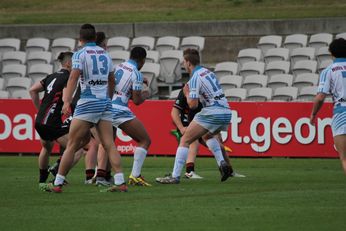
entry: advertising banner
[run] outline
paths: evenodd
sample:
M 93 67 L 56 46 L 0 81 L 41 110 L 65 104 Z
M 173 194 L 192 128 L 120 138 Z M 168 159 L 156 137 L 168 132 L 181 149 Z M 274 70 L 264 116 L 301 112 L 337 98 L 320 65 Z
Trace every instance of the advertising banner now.
M 339 157 L 334 148 L 330 125 L 332 114 L 332 104 L 327 102 L 319 112 L 315 127 L 309 124 L 309 118 L 312 106 L 312 102 L 231 102 L 232 116 L 232 122 L 227 132 L 222 133 L 223 141 L 231 156 L 266 157 L 273 157 L 277 156 L 286 157 Z M 36 110 L 30 100 L 0 100 L 0 153 L 38 153 L 40 149 L 39 137 L 34 128 L 34 121 Z M 175 127 L 171 119 L 170 113 L 174 102 L 161 100 L 157 101 L 153 100 L 138 106 L 130 104 L 130 108 L 143 123 L 151 138 L 152 144 L 149 150 L 149 155 L 175 155 L 178 142 L 174 133 Z M 137 143 L 118 128 L 116 141 L 117 149 L 124 155 L 132 155 Z M 201 146 L 199 155 L 206 156 L 212 156 L 207 148 Z M 54 153 L 60 150 L 55 146 Z

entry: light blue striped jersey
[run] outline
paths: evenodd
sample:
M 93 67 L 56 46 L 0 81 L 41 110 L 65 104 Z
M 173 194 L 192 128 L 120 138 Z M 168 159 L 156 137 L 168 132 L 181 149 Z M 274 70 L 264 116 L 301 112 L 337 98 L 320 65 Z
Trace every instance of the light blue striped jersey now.
M 109 98 L 108 93 L 108 79 L 109 73 L 113 71 L 113 66 L 111 58 L 105 50 L 94 43 L 87 43 L 80 51 L 75 52 L 72 58 L 72 69 L 79 69 L 81 72 L 80 80 L 81 92 L 81 98 L 93 98 L 104 99 Z
M 189 97 L 193 99 L 199 99 L 203 106 L 203 107 L 214 106 L 219 106 L 229 108 L 229 105 L 214 73 L 209 70 L 205 68 L 200 66 L 196 66 L 192 73 L 192 76 L 188 83 L 189 89 L 190 90 Z
M 137 64 L 133 59 L 132 61 L 131 59 L 126 62 L 124 62 L 116 66 L 115 76 L 115 80 L 116 84 L 115 91 L 112 102 L 114 108 L 114 105 L 126 106 L 127 107 L 128 106 L 128 102 L 132 95 L 132 91 L 141 91 L 143 87 L 143 77 L 142 75 L 137 68 Z

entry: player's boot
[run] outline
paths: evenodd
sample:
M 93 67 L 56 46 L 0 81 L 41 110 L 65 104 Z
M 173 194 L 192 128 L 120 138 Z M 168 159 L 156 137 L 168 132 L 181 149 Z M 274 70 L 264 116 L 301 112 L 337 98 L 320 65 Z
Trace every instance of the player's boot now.
M 204 178 L 200 176 L 193 171 L 189 172 L 190 173 L 186 172 L 185 174 L 185 177 L 188 179 L 200 179 Z
M 101 191 L 99 192 L 127 192 L 128 190 L 128 188 L 126 184 L 124 183 L 120 185 L 114 185 L 114 186 L 99 190 Z
M 222 160 L 220 164 L 219 171 L 220 169 L 221 177 L 221 182 L 222 182 L 228 179 L 231 175 L 231 169 L 229 165 L 223 160 Z
M 104 186 L 108 187 L 111 186 L 111 182 L 107 181 L 104 177 L 96 177 L 96 186 Z
M 180 179 L 179 177 L 165 176 L 166 177 L 162 177 L 156 178 L 156 182 L 163 184 L 178 184 L 180 183 Z
M 62 193 L 63 192 L 62 189 L 62 185 L 55 185 L 51 183 L 48 183 L 46 187 L 47 187 L 45 191 L 50 192 L 58 193 Z
M 142 186 L 153 186 L 145 180 L 143 176 L 141 176 L 135 177 L 131 175 L 130 174 L 128 183 L 129 185 Z

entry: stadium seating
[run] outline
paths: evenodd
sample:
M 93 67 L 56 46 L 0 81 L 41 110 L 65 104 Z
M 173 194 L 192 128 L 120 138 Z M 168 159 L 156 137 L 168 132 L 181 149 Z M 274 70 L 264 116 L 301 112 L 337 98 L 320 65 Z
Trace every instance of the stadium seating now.
M 151 50 L 147 51 L 146 63 L 147 62 L 158 63 L 159 59 L 159 52 L 155 50 Z
M 165 50 L 167 51 L 163 51 L 159 59 L 160 67 L 160 75 L 159 79 L 164 82 L 167 83 L 175 83 L 176 81 L 181 79 L 181 64 L 183 61 L 183 51 L 179 50 Z
M 2 78 L 4 78 L 7 83 L 8 78 L 19 77 L 24 77 L 26 74 L 26 65 L 22 64 L 11 64 L 3 66 L 2 71 Z
M 243 77 L 238 75 L 225 75 L 219 79 L 219 83 L 221 87 L 223 90 L 224 92 L 227 89 L 236 88 L 240 88 L 242 84 L 243 80 Z
M 317 85 L 319 80 L 319 76 L 317 74 L 313 73 L 304 73 L 296 76 L 293 82 L 292 86 L 296 87 L 299 89 L 300 89 L 307 86 L 315 86 Z
M 214 72 L 218 79 L 226 75 L 236 75 L 237 73 L 238 68 L 238 64 L 235 62 L 220 62 L 222 63 L 217 63 L 215 66 Z
M 320 64 L 319 62 L 317 69 L 318 73 L 320 73 L 326 68 L 333 63 L 333 60 L 331 59 L 325 59 L 327 60 L 323 60 Z
M 257 44 L 257 48 L 259 48 L 262 52 L 262 54 L 266 54 L 268 50 L 273 48 L 277 48 L 281 47 L 282 41 L 282 36 L 276 35 L 267 35 L 269 36 L 264 36 L 260 37 L 259 41 Z
M 302 60 L 314 60 L 315 56 L 315 48 L 309 47 L 299 47 L 301 48 L 296 48 L 291 51 L 290 60 L 291 58 L 291 66 L 293 67 L 296 62 Z
M 274 62 L 269 62 L 266 66 L 265 71 L 264 73 L 270 77 L 277 74 L 288 74 L 290 69 L 290 62 L 286 61 L 272 61 Z
M 26 45 L 25 50 L 28 55 L 30 52 L 39 51 L 47 51 L 49 50 L 50 40 L 46 38 L 30 38 L 29 40 L 28 38 Z
M 175 50 L 179 49 L 180 42 L 180 38 L 175 36 L 163 36 L 158 38 L 156 44 L 156 50 L 160 53 L 167 50 Z
M 177 98 L 179 94 L 179 93 L 181 90 L 182 89 L 178 89 L 171 91 L 171 92 L 169 96 L 169 99 L 173 99 L 173 100 Z
M 160 73 L 160 64 L 156 63 L 145 63 L 141 69 L 140 72 L 142 73 L 143 77 L 147 79 L 148 81 L 148 86 L 150 89 L 151 96 L 152 95 L 156 95 L 158 92 L 157 79 Z
M 297 101 L 313 101 L 317 92 L 317 86 L 304 86 L 299 92 L 297 99 Z
M 27 69 L 30 70 L 30 68 L 32 65 L 39 64 L 50 64 L 51 62 L 52 57 L 52 53 L 47 51 L 32 51 L 34 52 L 30 52 L 27 56 Z
M 2 54 L 8 51 L 19 51 L 21 42 L 20 39 L 16 38 L 4 38 L 0 39 L 0 57 L 1 59 Z
M 50 64 L 33 64 L 28 71 L 28 75 L 30 79 L 31 79 L 33 83 L 35 83 L 41 80 L 47 76 L 47 75 L 51 74 L 53 70 L 53 66 Z
M 136 37 L 132 40 L 130 48 L 132 49 L 133 47 L 138 46 L 145 48 L 147 50 L 153 50 L 155 45 L 155 38 L 148 36 L 139 36 L 141 37 Z
M 317 60 L 319 64 L 323 61 L 326 60 L 332 60 L 333 58 L 329 51 L 329 47 L 328 46 L 324 46 L 324 47 L 319 48 L 316 53 L 316 60 Z
M 267 63 L 274 61 L 285 61 L 289 60 L 289 49 L 285 48 L 270 48 L 272 49 L 268 49 L 264 56 L 264 60 L 266 64 Z
M 329 33 L 317 33 L 319 34 L 315 34 L 311 35 L 308 45 L 310 47 L 311 47 L 315 48 L 316 52 L 319 48 L 326 46 L 329 46 L 333 39 L 333 35 Z
M 8 91 L 4 90 L 1 90 L 0 88 L 0 99 L 5 99 L 9 98 L 10 95 Z
M 0 78 L 0 90 L 4 90 L 5 86 L 5 80 L 2 78 Z
M 283 45 L 284 48 L 288 48 L 291 51 L 296 48 L 301 47 L 306 47 L 307 45 L 308 36 L 304 34 L 293 34 L 291 35 L 287 35 L 285 39 Z
M 340 33 L 336 34 L 335 38 L 338 39 L 338 38 L 342 38 L 346 40 L 346 32 L 342 33 Z
M 315 73 L 317 69 L 317 62 L 313 60 L 300 60 L 295 63 L 292 69 L 292 72 L 294 76 L 297 76 L 298 74 L 307 73 Z
M 74 50 L 76 46 L 76 40 L 72 38 L 57 38 L 52 41 L 51 51 L 52 53 L 52 57 L 56 57 L 62 52 L 70 51 L 74 51 Z
M 298 95 L 298 88 L 294 87 L 278 87 L 280 88 L 276 88 L 272 97 L 272 100 L 275 101 L 291 101 L 296 99 Z
M 24 77 L 26 78 L 20 77 L 16 77 L 8 79 L 8 81 L 5 88 L 10 94 L 11 97 L 14 90 L 20 89 L 28 91 L 32 83 L 31 79 Z
M 234 102 L 244 101 L 246 98 L 247 94 L 247 90 L 243 88 L 233 88 L 231 89 L 227 89 L 224 91 L 225 97 L 226 97 L 228 101 L 236 101 Z
M 248 90 L 248 91 L 253 88 L 266 87 L 267 85 L 268 80 L 268 76 L 264 75 L 249 75 L 244 78 L 244 79 L 241 87 Z
M 31 99 L 30 93 L 29 93 L 28 89 L 16 89 L 14 90 L 13 90 L 10 96 L 10 98 L 17 99 Z
M 130 56 L 130 52 L 128 51 L 123 50 L 119 50 L 117 51 L 113 51 L 109 52 L 109 54 L 112 60 L 114 66 L 119 65 L 119 64 L 128 60 Z
M 264 73 L 265 64 L 263 62 L 251 61 L 252 62 L 247 62 L 243 64 L 239 72 L 240 75 L 244 77 L 248 76 L 249 75 L 259 74 L 259 75 Z
M 202 50 L 203 52 L 205 42 L 205 38 L 200 36 L 187 36 L 189 37 L 184 37 L 181 42 L 180 49 L 183 50 L 187 49 L 188 48 L 192 48 L 196 49 L 201 52 Z
M 4 53 L 3 52 L 2 61 L 2 65 L 17 64 L 25 64 L 26 62 L 26 53 L 22 51 L 9 51 Z
M 119 50 L 128 50 L 129 48 L 130 43 L 130 39 L 127 37 L 120 36 L 116 36 L 108 39 L 107 44 L 107 49 L 110 53 L 111 52 Z
M 243 49 L 239 51 L 237 59 L 238 64 L 241 66 L 245 65 L 244 64 L 244 63 L 254 61 L 261 61 L 262 59 L 262 52 L 260 49 L 250 48 L 246 48 L 248 49 Z
M 250 89 L 246 98 L 247 101 L 267 101 L 271 100 L 272 96 L 272 90 L 271 88 L 261 87 L 259 88 L 254 88 Z
M 272 75 L 269 79 L 267 85 L 267 87 L 271 88 L 275 91 L 276 88 L 283 87 L 287 87 L 292 86 L 293 80 L 293 76 L 290 74 L 275 74 L 277 75 Z

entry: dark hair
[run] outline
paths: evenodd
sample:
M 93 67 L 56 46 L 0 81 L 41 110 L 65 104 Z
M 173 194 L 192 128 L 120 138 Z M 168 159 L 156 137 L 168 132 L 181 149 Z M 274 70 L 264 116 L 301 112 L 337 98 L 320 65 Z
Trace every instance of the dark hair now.
M 333 40 L 331 44 L 329 46 L 329 50 L 332 55 L 337 58 L 346 58 L 346 40 L 342 38 L 338 38 L 338 39 Z
M 191 64 L 195 66 L 200 64 L 200 58 L 199 53 L 196 49 L 188 48 L 184 50 L 183 55 L 185 60 L 190 62 Z
M 57 59 L 58 59 L 61 64 L 65 64 L 64 63 L 72 58 L 73 54 L 73 53 L 68 51 L 66 52 L 61 52 L 58 57 Z
M 130 59 L 135 60 L 137 62 L 141 61 L 145 59 L 147 55 L 146 50 L 142 47 L 135 47 L 131 50 L 130 55 Z
M 106 37 L 105 33 L 103 32 L 96 32 L 96 45 L 101 46 L 103 41 L 105 41 Z
M 90 24 L 83 24 L 80 29 L 80 39 L 85 41 L 87 42 L 91 42 L 95 41 L 96 37 L 96 31 L 94 26 Z

